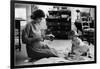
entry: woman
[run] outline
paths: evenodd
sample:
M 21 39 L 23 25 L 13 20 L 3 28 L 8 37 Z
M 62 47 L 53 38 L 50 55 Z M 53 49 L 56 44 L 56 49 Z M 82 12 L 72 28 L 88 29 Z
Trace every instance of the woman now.
M 55 50 L 50 48 L 46 45 L 43 45 L 42 42 L 45 37 L 42 32 L 41 29 L 40 24 L 42 20 L 45 16 L 44 12 L 42 10 L 38 9 L 39 10 L 34 11 L 31 16 L 32 21 L 26 25 L 26 26 L 22 33 L 22 42 L 26 44 L 26 48 L 27 52 L 29 58 L 31 58 L 31 60 L 36 59 L 38 59 L 46 57 L 57 57 L 57 54 Z

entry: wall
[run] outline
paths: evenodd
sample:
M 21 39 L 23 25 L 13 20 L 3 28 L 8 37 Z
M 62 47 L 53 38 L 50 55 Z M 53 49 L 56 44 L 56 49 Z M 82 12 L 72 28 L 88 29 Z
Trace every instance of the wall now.
M 26 22 L 27 24 L 30 20 L 30 16 L 33 9 L 34 12 L 34 8 L 31 10 L 31 4 L 18 4 L 14 5 L 16 6 L 15 12 L 17 15 L 18 16 L 22 17 L 22 18 L 27 20 L 22 22 L 21 21 L 21 25 L 22 27 L 26 25 Z M 74 23 L 77 18 L 77 12 L 76 11 L 77 9 L 81 11 L 82 12 L 89 12 L 90 8 L 86 8 L 76 7 L 68 7 L 69 10 L 71 10 L 71 18 L 72 22 L 71 20 L 72 25 L 71 23 L 72 27 L 71 25 L 72 30 L 75 30 L 76 28 L 74 24 Z M 38 6 L 38 8 L 43 10 L 44 11 L 47 16 L 48 14 L 48 10 L 51 10 L 49 9 L 54 7 L 53 6 L 43 5 L 36 5 L 37 8 Z M 94 19 L 94 10 L 95 9 L 91 8 L 91 12 L 90 12 L 93 19 Z M 41 26 L 44 27 L 45 27 L 45 22 L 43 22 Z M 19 11 L 16 10 L 17 8 L 18 10 Z M 34 7 L 34 3 L 33 6 Z M 66 5 L 66 7 L 67 7 L 67 6 Z M 15 14 L 15 16 L 16 16 L 16 15 Z
M 18 18 L 24 19 L 26 21 L 21 21 L 21 28 L 22 30 L 29 21 L 30 21 L 31 9 L 31 4 L 22 4 L 16 3 L 15 6 L 15 19 Z

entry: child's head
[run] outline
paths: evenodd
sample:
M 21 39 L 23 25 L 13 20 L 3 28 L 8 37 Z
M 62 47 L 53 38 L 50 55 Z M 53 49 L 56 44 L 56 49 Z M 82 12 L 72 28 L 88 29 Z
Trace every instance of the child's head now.
M 68 37 L 73 40 L 73 39 L 77 38 L 77 34 L 76 36 L 75 33 L 72 29 L 69 33 Z
M 72 36 L 72 40 L 75 40 L 73 41 L 77 40 L 77 36 Z

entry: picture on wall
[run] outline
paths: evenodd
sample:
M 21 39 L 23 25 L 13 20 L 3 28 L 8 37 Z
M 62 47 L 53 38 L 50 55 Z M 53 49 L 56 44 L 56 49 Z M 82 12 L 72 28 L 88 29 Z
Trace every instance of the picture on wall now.
M 96 6 L 92 5 L 83 5 L 77 4 L 51 3 L 43 2 L 25 1 L 11 1 L 11 68 L 17 68 L 34 67 L 53 66 L 65 65 L 84 64 L 92 63 L 96 63 Z

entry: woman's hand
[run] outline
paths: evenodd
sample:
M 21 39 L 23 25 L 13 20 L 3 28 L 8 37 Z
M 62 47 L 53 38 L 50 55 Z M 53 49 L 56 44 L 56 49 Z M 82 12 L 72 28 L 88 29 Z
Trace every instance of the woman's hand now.
M 47 36 L 46 34 L 45 39 L 49 40 L 53 40 L 55 36 L 51 34 L 48 35 Z
M 45 42 L 41 42 L 42 46 L 42 48 L 47 49 L 49 49 L 49 47 Z
M 43 45 L 44 50 L 45 49 L 49 49 L 49 46 L 47 45 Z

